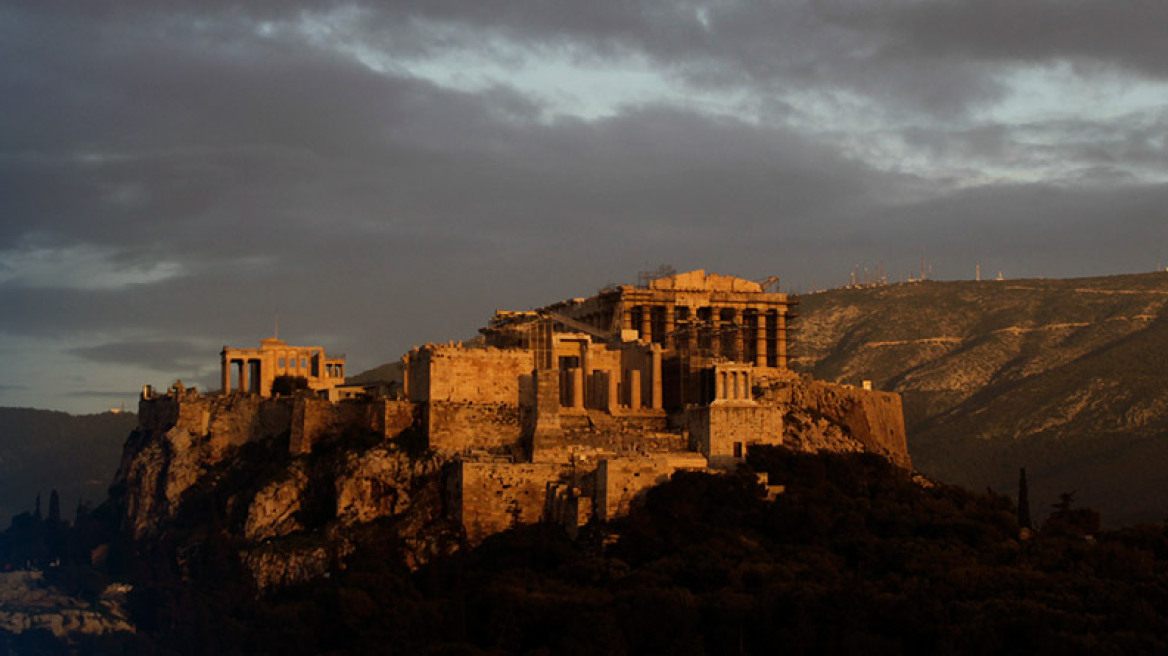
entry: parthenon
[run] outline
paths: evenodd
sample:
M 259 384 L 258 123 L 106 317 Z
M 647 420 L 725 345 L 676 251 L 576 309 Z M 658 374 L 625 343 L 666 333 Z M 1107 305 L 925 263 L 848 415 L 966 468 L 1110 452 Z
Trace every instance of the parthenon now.
M 718 358 L 752 364 L 758 368 L 787 368 L 787 323 L 793 303 L 786 294 L 765 292 L 759 283 L 735 277 L 712 274 L 697 270 L 651 281 L 645 288 L 627 285 L 604 290 L 589 298 L 567 300 L 545 307 L 541 311 L 559 314 L 609 332 L 635 331 L 638 339 L 662 345 L 693 357 Z
M 488 345 L 515 346 L 518 341 L 506 334 L 541 321 L 548 324 L 551 359 L 538 367 L 560 370 L 565 377 L 560 389 L 567 407 L 612 408 L 616 407 L 662 409 L 672 413 L 694 403 L 701 404 L 733 397 L 748 399 L 750 387 L 718 387 L 731 378 L 746 376 L 756 379 L 777 375 L 787 369 L 787 326 L 795 303 L 786 294 L 767 292 L 759 283 L 736 277 L 711 274 L 698 270 L 653 280 L 642 286 L 627 285 L 605 289 L 590 297 L 570 299 L 527 312 L 498 311 L 485 332 Z M 589 363 L 598 361 L 584 346 L 603 344 L 607 350 L 644 351 L 641 365 L 635 356 L 625 354 L 622 366 L 615 373 Z M 733 364 L 750 366 L 731 375 L 725 368 Z M 580 396 L 581 405 L 569 401 Z

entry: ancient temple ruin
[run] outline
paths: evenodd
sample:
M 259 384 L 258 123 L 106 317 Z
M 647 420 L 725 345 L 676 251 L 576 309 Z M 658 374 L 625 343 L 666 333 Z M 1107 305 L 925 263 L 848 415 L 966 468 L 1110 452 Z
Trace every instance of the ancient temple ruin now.
M 606 289 L 589 298 L 562 301 L 537 310 L 541 316 L 575 320 L 577 326 L 589 326 L 608 335 L 620 334 L 626 340 L 633 330 L 636 339 L 671 349 L 686 357 L 706 361 L 717 359 L 753 364 L 757 368 L 785 369 L 787 365 L 787 323 L 794 303 L 786 294 L 766 292 L 760 283 L 736 277 L 710 274 L 697 270 L 649 281 L 643 286 L 626 285 Z
M 283 376 L 306 379 L 308 389 L 319 392 L 329 399 L 329 391 L 345 383 L 345 356 L 328 356 L 322 347 L 305 347 L 289 346 L 285 341 L 272 337 L 261 341 L 260 348 L 232 348 L 225 345 L 221 353 L 221 388 L 224 393 L 235 391 L 268 397 L 272 395 L 272 385 L 276 378 Z
M 648 489 L 681 469 L 731 469 L 744 462 L 752 446 L 785 443 L 785 415 L 798 409 L 809 425 L 796 427 L 822 448 L 875 451 L 906 467 L 909 462 L 898 395 L 810 381 L 787 370 L 788 325 L 796 302 L 751 280 L 692 271 L 632 285 L 607 288 L 588 298 L 575 298 L 526 311 L 497 311 L 476 339 L 463 343 L 427 344 L 413 348 L 393 367 L 394 377 L 379 384 L 344 385 L 344 357 L 328 356 L 322 347 L 293 347 L 276 338 L 262 340 L 260 349 L 222 349 L 222 395 L 177 394 L 143 400 L 143 422 L 170 422 L 174 416 L 199 431 L 208 426 L 248 426 L 248 434 L 233 436 L 232 444 L 287 432 L 292 453 L 307 454 L 317 445 L 355 431 L 373 432 L 388 440 L 407 435 L 423 439 L 426 450 L 444 462 L 445 506 L 473 542 L 520 522 L 557 521 L 572 531 L 590 521 L 605 521 L 623 513 Z M 272 382 L 280 375 L 306 378 L 308 391 L 272 397 Z M 830 439 L 814 437 L 832 422 L 836 427 Z M 230 414 L 259 413 L 261 422 Z
M 420 345 L 402 358 L 404 399 L 417 406 L 429 447 L 454 459 L 450 506 L 474 539 L 502 529 L 516 518 L 535 522 L 553 512 L 568 525 L 621 513 L 636 495 L 680 469 L 732 468 L 743 461 L 751 445 L 782 443 L 783 412 L 776 404 L 761 402 L 755 397 L 756 385 L 793 376 L 787 369 L 787 324 L 794 302 L 784 294 L 767 292 L 754 281 L 693 271 L 652 281 L 646 285 L 609 288 L 589 298 L 568 300 L 530 311 L 497 311 L 475 344 Z

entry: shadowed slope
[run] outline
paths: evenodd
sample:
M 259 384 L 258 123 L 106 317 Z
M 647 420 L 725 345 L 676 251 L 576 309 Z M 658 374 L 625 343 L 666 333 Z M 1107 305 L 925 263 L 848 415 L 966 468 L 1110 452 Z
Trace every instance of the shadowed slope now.
M 1013 489 L 1019 466 L 1027 466 L 1038 508 L 1064 490 L 1078 490 L 1082 501 L 1098 507 L 1111 524 L 1163 517 L 1168 508 L 1168 484 L 1158 470 L 1168 452 L 1168 375 L 1168 319 L 1163 311 L 1168 300 L 1168 274 L 1147 274 L 1088 279 L 975 282 L 932 282 L 856 290 L 840 290 L 803 296 L 795 366 L 826 379 L 856 384 L 870 378 L 877 388 L 903 393 L 911 454 L 920 469 L 945 480 L 976 488 Z

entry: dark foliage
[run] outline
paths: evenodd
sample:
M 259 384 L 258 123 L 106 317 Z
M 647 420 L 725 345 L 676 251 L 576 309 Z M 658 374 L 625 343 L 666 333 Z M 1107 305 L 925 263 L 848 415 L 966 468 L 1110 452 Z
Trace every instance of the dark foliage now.
M 277 396 L 289 396 L 294 395 L 298 390 L 309 390 L 308 379 L 304 376 L 295 376 L 286 374 L 277 376 L 272 380 L 271 393 Z

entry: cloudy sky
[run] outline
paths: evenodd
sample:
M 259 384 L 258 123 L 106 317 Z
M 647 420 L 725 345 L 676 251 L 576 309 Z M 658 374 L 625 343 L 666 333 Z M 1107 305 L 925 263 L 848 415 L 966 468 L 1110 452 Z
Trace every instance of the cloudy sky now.
M 134 400 L 142 383 L 164 386 L 176 379 L 215 388 L 221 346 L 253 346 L 271 333 L 278 312 L 282 339 L 348 354 L 350 373 L 395 359 L 415 343 L 471 337 L 496 308 L 523 309 L 591 292 L 662 264 L 755 278 L 778 275 L 789 292 L 845 284 L 853 267 L 881 267 L 895 280 L 918 270 L 924 252 L 936 278 L 971 278 L 979 261 L 984 273 L 1054 277 L 1147 271 L 1168 264 L 1168 3 L 1158 0 L 779 0 L 773 2 L 577 0 L 343 2 L 180 0 L 2 0 L 0 15 L 0 404 L 93 412 Z

